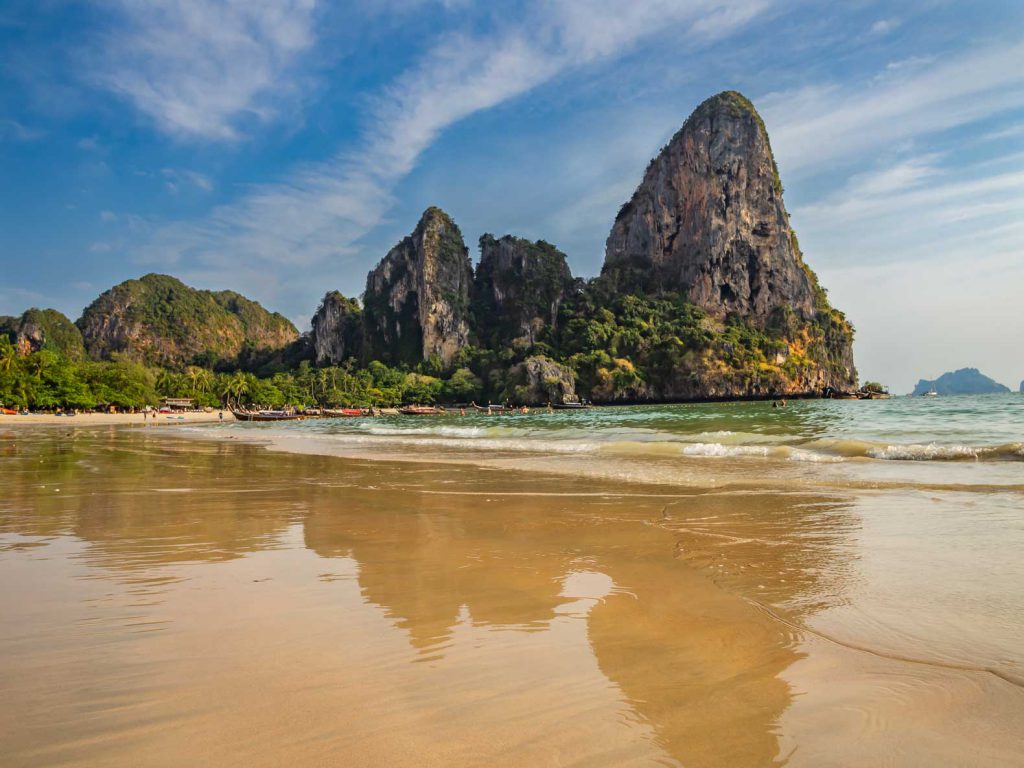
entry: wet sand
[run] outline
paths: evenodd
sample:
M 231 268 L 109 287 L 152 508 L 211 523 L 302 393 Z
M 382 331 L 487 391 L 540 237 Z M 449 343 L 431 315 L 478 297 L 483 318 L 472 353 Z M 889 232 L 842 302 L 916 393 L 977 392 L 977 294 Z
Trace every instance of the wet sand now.
M 4 490 L 0 505 L 0 737 L 6 766 L 334 765 L 685 766 L 1021 765 L 1024 753 L 1019 536 L 1019 493 L 785 488 L 757 490 L 718 474 L 713 486 L 635 485 L 453 465 L 394 463 L 270 452 L 253 445 L 179 439 L 176 431 L 92 429 L 66 436 L 49 430 L 4 435 L 0 442 Z

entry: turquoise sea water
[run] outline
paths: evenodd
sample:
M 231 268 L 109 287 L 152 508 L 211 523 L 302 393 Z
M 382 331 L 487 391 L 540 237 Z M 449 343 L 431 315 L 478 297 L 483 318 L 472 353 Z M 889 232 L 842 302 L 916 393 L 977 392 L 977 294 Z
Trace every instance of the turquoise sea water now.
M 650 456 L 762 457 L 806 461 L 837 462 L 850 459 L 941 461 L 1024 461 L 1024 395 L 1015 394 L 929 398 L 902 397 L 879 401 L 798 400 L 776 409 L 768 402 L 596 407 L 583 412 L 536 409 L 527 415 L 484 415 L 477 413 L 422 417 L 393 416 L 301 421 L 278 424 L 229 424 L 226 428 L 333 439 L 342 444 L 436 450 L 470 450 L 476 452 L 528 452 Z
M 1011 394 L 865 401 L 798 400 L 776 409 L 768 402 L 593 407 L 585 411 L 552 411 L 537 408 L 528 414 L 491 415 L 391 416 L 326 419 L 276 423 L 233 423 L 184 429 L 211 436 L 266 443 L 278 450 L 372 459 L 452 463 L 635 482 L 691 486 L 733 484 L 752 486 L 891 486 L 929 488 L 972 486 L 1024 491 L 1024 395 Z

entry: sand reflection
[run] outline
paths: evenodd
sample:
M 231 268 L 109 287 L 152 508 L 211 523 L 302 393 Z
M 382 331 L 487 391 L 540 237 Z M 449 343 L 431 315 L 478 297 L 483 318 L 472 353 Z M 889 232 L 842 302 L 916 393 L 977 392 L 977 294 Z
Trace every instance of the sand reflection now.
M 796 746 L 825 738 L 798 704 L 823 654 L 799 627 L 846 600 L 854 577 L 861 518 L 847 498 L 808 493 L 688 492 L 650 487 L 635 493 L 598 482 L 455 467 L 403 466 L 266 452 L 255 446 L 189 442 L 99 431 L 69 442 L 49 433 L 5 444 L 0 459 L 9 490 L 0 504 L 0 574 L 8 588 L 0 603 L 10 622 L 0 634 L 0 652 L 9 663 L 0 678 L 6 697 L 0 739 L 13 746 L 16 765 L 151 764 L 174 754 L 177 763 L 268 765 L 291 763 L 459 765 L 647 765 L 728 766 L 785 764 Z

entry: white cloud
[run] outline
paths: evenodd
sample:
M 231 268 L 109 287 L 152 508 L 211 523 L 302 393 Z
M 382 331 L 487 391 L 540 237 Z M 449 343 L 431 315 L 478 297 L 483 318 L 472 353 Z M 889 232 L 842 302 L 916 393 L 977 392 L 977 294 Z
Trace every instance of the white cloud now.
M 972 167 L 957 169 L 956 178 L 930 163 L 935 156 L 925 156 L 904 161 L 878 171 L 853 175 L 844 188 L 822 201 L 800 207 L 793 213 L 795 218 L 829 229 L 870 220 L 876 224 L 887 219 L 886 235 L 891 237 L 901 223 L 907 228 L 920 232 L 917 241 L 928 243 L 933 240 L 927 236 L 927 228 L 937 229 L 955 223 L 999 213 L 1017 213 L 1024 216 L 1024 196 L 1016 193 L 1024 187 L 1024 169 L 1005 168 L 1005 172 L 988 175 L 972 176 Z
M 870 34 L 874 36 L 884 36 L 893 31 L 901 25 L 901 20 L 894 18 L 886 18 L 875 21 L 870 28 Z
M 185 169 L 163 168 L 161 174 L 165 180 L 165 186 L 171 192 L 176 194 L 181 189 L 182 185 L 188 185 L 205 192 L 212 191 L 214 185 L 211 179 L 207 176 L 201 173 L 194 171 Z
M 41 138 L 46 135 L 45 131 L 27 126 L 18 121 L 8 118 L 0 118 L 0 142 L 10 141 L 19 142 L 24 142 L 33 141 Z
M 1024 158 L 998 164 L 982 161 L 966 165 L 956 163 L 957 158 L 932 154 L 909 158 L 852 176 L 842 188 L 820 201 L 794 209 L 792 219 L 812 263 L 832 291 L 833 302 L 847 312 L 858 328 L 856 355 L 862 377 L 885 381 L 901 392 L 909 391 L 918 377 L 930 377 L 970 364 L 1006 382 L 1019 374 L 1019 360 L 1007 351 L 1016 349 L 1024 335 L 1024 318 L 1017 309 L 1024 284 L 1024 199 Z
M 267 119 L 275 114 L 275 103 L 293 87 L 289 74 L 298 57 L 313 45 L 314 0 L 113 0 L 112 9 L 116 22 L 96 48 L 103 52 L 88 61 L 88 69 L 95 82 L 131 101 L 164 132 L 181 138 L 232 139 L 239 137 L 238 123 L 251 118 Z
M 698 39 L 716 39 L 743 25 L 765 7 L 763 0 L 708 0 L 686 4 L 665 1 L 642 4 L 624 4 L 608 0 L 568 3 L 543 0 L 533 5 L 520 24 L 504 23 L 495 33 L 476 36 L 455 32 L 443 34 L 412 68 L 371 99 L 361 145 L 324 162 L 303 165 L 280 182 L 254 186 L 237 201 L 217 208 L 203 221 L 165 226 L 156 233 L 144 258 L 165 263 L 187 259 L 207 279 L 230 270 L 234 281 L 266 284 L 265 273 L 290 266 L 306 268 L 331 258 L 356 254 L 356 242 L 380 222 L 391 204 L 391 188 L 414 167 L 424 151 L 453 123 L 521 95 L 567 71 L 622 54 L 643 38 L 668 31 Z M 404 221 L 400 229 L 406 232 L 412 223 Z
M 982 52 L 942 60 L 934 66 L 856 87 L 842 87 L 834 84 L 814 86 L 790 92 L 769 94 L 757 101 L 771 134 L 772 144 L 784 174 L 810 170 L 844 158 L 877 154 L 908 138 L 926 136 L 1024 106 L 1024 42 L 1010 45 L 988 47 Z

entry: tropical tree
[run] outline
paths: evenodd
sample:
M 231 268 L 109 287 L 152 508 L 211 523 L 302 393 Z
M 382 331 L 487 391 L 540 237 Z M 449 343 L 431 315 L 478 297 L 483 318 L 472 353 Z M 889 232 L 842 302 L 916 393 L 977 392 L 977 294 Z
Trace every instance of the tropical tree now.
M 222 394 L 230 400 L 233 398 L 236 402 L 240 402 L 242 397 L 250 393 L 250 375 L 241 371 L 237 371 L 227 378 L 224 383 Z
M 213 380 L 212 372 L 204 368 L 197 366 L 191 366 L 186 370 L 186 375 L 191 391 L 195 395 L 209 393 Z
M 0 336 L 0 372 L 8 373 L 15 367 L 18 357 L 17 351 L 6 335 Z

